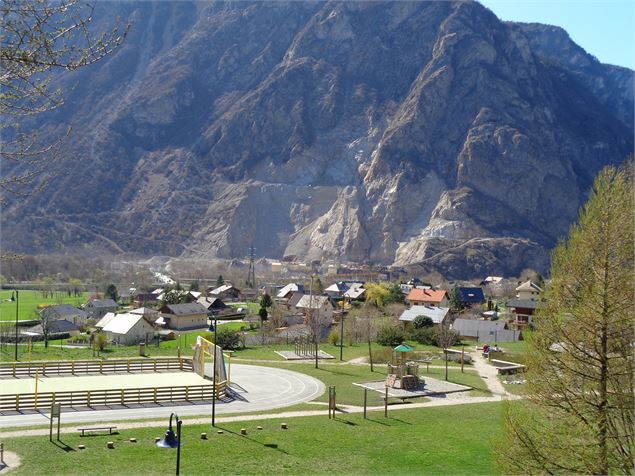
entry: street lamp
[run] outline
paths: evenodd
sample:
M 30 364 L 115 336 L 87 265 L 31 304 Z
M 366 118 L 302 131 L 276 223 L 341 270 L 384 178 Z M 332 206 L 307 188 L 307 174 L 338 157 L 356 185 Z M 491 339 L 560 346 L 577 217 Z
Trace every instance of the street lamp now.
M 218 352 L 217 341 L 217 330 L 218 326 L 217 321 L 217 315 L 215 312 L 214 317 L 214 347 L 213 370 L 213 383 L 212 406 L 212 426 L 215 427 L 215 420 L 216 394 L 217 390 L 216 388 L 217 374 L 216 370 L 217 364 L 217 356 Z
M 12 294 L 11 298 L 7 301 L 13 302 L 16 301 L 15 320 L 15 360 L 17 363 L 18 359 L 18 313 L 19 295 L 18 290 L 15 290 Z
M 177 448 L 176 476 L 180 475 L 180 447 L 182 446 L 181 435 L 181 428 L 182 422 L 179 418 L 175 413 L 171 413 L 169 421 L 169 427 L 165 435 L 164 439 L 158 441 L 156 444 L 157 447 L 167 449 L 172 449 Z M 172 423 L 172 418 L 175 417 L 177 429 L 176 436 L 173 430 Z

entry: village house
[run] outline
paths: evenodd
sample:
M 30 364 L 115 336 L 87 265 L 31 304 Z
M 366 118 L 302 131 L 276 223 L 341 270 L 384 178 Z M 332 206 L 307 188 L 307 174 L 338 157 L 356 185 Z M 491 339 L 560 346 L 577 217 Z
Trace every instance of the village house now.
M 207 288 L 207 295 L 210 297 L 214 297 L 222 299 L 224 301 L 237 301 L 242 299 L 242 294 L 240 290 L 230 284 L 225 284 L 219 287 L 211 288 Z
M 440 307 L 448 307 L 448 296 L 445 290 L 422 289 L 416 288 L 411 289 L 405 300 L 413 306 L 420 306 L 424 305 Z
M 429 317 L 432 321 L 434 325 L 442 324 L 449 315 L 449 308 L 445 307 L 439 307 L 427 305 L 418 305 L 404 311 L 399 318 L 400 321 L 406 323 L 411 323 L 419 316 Z
M 365 298 L 365 292 L 366 290 L 361 283 L 353 283 L 349 288 L 344 294 L 344 299 L 349 302 L 354 301 L 363 301 Z
M 533 316 L 537 307 L 542 289 L 536 284 L 529 280 L 523 283 L 516 288 L 516 299 L 509 300 L 507 303 L 507 307 L 511 308 L 515 318 L 515 324 L 518 329 L 522 329 L 533 325 Z
M 486 301 L 482 288 L 478 287 L 458 287 L 458 292 L 460 296 L 462 306 L 468 308 L 482 306 Z
M 219 313 L 228 307 L 220 298 L 202 296 L 198 298 L 197 302 L 207 310 L 209 317 Z
M 342 299 L 345 292 L 350 288 L 343 282 L 337 282 L 323 290 L 326 295 L 333 299 Z
M 304 292 L 304 285 L 295 283 L 289 283 L 281 289 L 279 291 L 276 295 L 276 299 L 283 300 L 288 300 L 294 293 L 299 292 Z
M 106 313 L 110 312 L 114 312 L 118 309 L 118 304 L 114 300 L 110 299 L 91 299 L 83 306 L 85 311 L 86 311 L 91 319 L 101 319 Z
M 319 316 L 320 322 L 332 322 L 335 308 L 328 296 L 303 295 L 295 306 L 295 308 L 305 316 L 305 318 L 311 314 L 314 316 Z
M 158 295 L 154 293 L 148 293 L 136 292 L 133 297 L 132 305 L 138 308 L 141 307 L 157 304 L 159 301 Z
M 41 320 L 45 321 L 66 320 L 81 328 L 85 326 L 89 315 L 86 311 L 77 308 L 68 304 L 59 304 L 57 305 L 53 305 L 47 306 L 40 311 Z
M 171 304 L 166 304 L 158 310 L 161 317 L 154 323 L 158 325 L 165 325 L 166 328 L 176 330 L 187 330 L 205 328 L 209 325 L 207 324 L 208 316 L 207 309 L 197 302 L 195 303 Z
M 79 326 L 65 319 L 57 319 L 55 320 L 51 320 L 47 322 L 46 331 L 49 339 L 54 339 L 63 336 L 73 336 L 81 334 Z M 45 335 L 45 329 L 42 323 L 29 328 L 20 334 L 33 337 L 40 337 Z
M 154 338 L 155 330 L 152 324 L 147 321 L 143 315 L 128 313 L 122 313 L 124 314 L 112 315 L 108 321 L 101 329 L 106 335 L 109 341 L 122 345 L 132 345 L 137 343 L 150 341 Z
M 522 335 L 521 331 L 515 330 L 508 330 L 506 322 L 502 321 L 463 319 L 459 318 L 454 321 L 451 328 L 458 333 L 463 338 L 475 340 L 477 342 L 489 343 L 512 342 L 522 340 Z

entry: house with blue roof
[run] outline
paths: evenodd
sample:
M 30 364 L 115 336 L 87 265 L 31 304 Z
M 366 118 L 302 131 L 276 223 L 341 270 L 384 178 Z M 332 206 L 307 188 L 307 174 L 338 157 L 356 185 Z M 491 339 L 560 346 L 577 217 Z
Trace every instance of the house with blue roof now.
M 463 308 L 464 307 L 470 307 L 478 305 L 481 305 L 486 302 L 486 299 L 483 292 L 482 288 L 478 287 L 458 287 L 458 291 L 460 295 Z

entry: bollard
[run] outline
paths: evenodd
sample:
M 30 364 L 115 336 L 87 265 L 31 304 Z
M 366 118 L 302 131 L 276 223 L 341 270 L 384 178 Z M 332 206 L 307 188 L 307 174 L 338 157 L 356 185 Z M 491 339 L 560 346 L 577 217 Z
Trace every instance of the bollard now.
M 204 432 L 200 434 L 200 439 L 205 440 L 207 439 L 207 433 Z
M 222 434 L 225 432 L 223 430 L 219 430 L 218 429 L 217 434 Z
M 155 437 L 155 443 L 158 443 L 161 439 L 160 437 Z
M 261 430 L 264 428 L 261 426 L 257 426 L 257 430 Z
M 287 423 L 281 423 L 281 429 L 288 429 L 288 427 Z
M 247 435 L 247 429 L 243 428 L 241 428 L 240 433 L 242 435 Z
M 131 438 L 128 440 L 132 443 L 136 443 L 137 441 L 137 439 L 135 438 Z
M 108 442 L 107 443 L 107 448 L 110 449 L 114 449 L 114 442 L 110 441 Z
M 84 450 L 86 448 L 85 445 L 81 444 L 79 446 L 78 444 L 78 449 L 80 450 Z

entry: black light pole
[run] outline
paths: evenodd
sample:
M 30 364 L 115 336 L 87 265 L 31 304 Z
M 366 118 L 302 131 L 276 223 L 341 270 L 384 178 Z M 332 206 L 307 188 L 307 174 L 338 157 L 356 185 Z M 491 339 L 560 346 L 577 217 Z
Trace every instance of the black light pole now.
M 15 323 L 15 360 L 17 363 L 18 359 L 18 322 L 19 310 L 18 312 L 19 304 L 19 295 L 18 290 L 15 290 L 15 298 L 13 292 L 10 301 L 14 301 L 16 302 L 16 306 L 15 315 L 16 316 Z
M 180 447 L 182 446 L 181 435 L 181 428 L 182 422 L 179 418 L 175 413 L 171 413 L 169 421 L 169 427 L 167 431 L 164 438 L 156 443 L 156 446 L 161 448 L 170 449 L 176 448 L 177 450 L 176 475 L 179 476 L 180 472 Z M 176 421 L 177 430 L 176 437 L 172 428 L 172 418 L 175 417 Z
M 212 398 L 213 396 L 212 405 L 212 426 L 215 427 L 215 416 L 216 394 L 216 382 L 217 350 L 217 316 L 215 313 L 214 318 L 214 348 L 213 371 L 213 393 Z
M 343 305 L 342 313 L 340 316 L 341 331 L 340 334 L 340 361 L 343 361 L 343 346 L 344 326 L 344 307 Z

